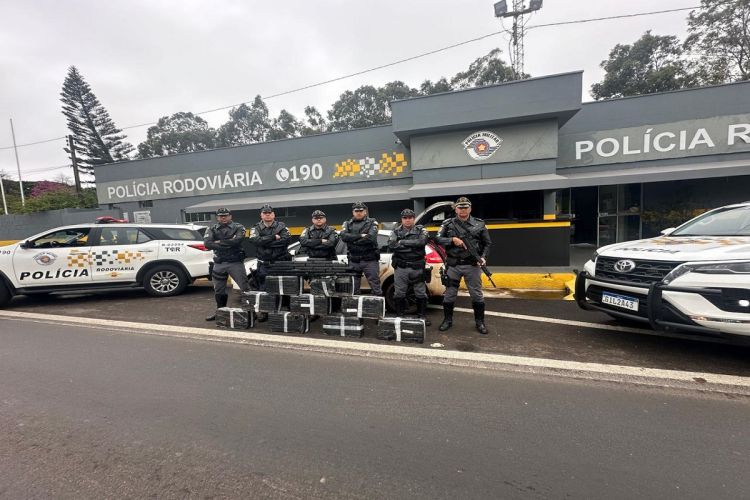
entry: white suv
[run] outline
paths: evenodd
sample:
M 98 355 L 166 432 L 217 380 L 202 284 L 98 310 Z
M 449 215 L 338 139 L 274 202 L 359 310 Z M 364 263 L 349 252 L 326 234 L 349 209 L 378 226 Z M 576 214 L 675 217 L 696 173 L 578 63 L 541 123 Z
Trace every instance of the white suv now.
M 212 254 L 203 244 L 203 227 L 193 225 L 114 223 L 108 224 L 92 224 L 59 227 L 36 235 L 16 244 L 0 247 L 0 306 L 7 304 L 14 295 L 20 295 L 127 287 L 143 287 L 151 296 L 169 296 L 179 294 L 197 278 L 207 277 Z
M 734 335 L 750 339 L 750 202 L 716 208 L 677 227 L 664 230 L 660 237 L 611 245 L 600 248 L 577 277 L 575 295 L 580 308 L 600 310 L 614 317 L 649 323 L 655 329 L 671 329 L 711 335 Z

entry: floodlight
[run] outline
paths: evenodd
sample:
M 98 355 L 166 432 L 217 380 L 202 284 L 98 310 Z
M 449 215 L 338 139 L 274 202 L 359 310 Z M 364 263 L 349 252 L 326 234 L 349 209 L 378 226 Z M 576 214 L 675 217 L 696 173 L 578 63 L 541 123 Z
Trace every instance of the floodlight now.
M 503 17 L 508 12 L 507 1 L 505 0 L 501 0 L 494 4 L 495 17 Z
M 529 10 L 532 11 L 540 10 L 542 7 L 543 0 L 530 0 L 529 6 Z

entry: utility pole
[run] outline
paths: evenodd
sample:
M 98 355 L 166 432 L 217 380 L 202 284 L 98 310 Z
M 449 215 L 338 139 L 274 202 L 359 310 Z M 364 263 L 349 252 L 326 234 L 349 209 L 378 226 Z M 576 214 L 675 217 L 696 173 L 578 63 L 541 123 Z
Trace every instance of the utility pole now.
M 525 57 L 524 46 L 525 31 L 524 16 L 525 15 L 541 9 L 543 0 L 530 0 L 528 8 L 525 8 L 525 0 L 512 0 L 512 11 L 508 11 L 507 0 L 501 0 L 494 4 L 495 14 L 496 17 L 513 17 L 513 24 L 511 36 L 512 49 L 511 58 L 511 63 L 515 78 L 520 79 L 524 73 L 524 61 Z
M 80 199 L 81 195 L 81 186 L 77 161 L 75 146 L 74 142 L 73 137 L 69 135 L 68 138 L 69 149 L 70 149 L 72 165 L 74 178 L 75 188 L 77 194 Z
M 12 135 L 13 145 L 15 154 L 15 158 L 17 166 L 19 183 L 22 206 L 26 207 L 25 206 L 25 197 L 24 195 L 22 179 L 20 165 L 15 136 L 14 132 L 14 128 L 12 118 L 10 120 L 10 124 Z
M 0 192 L 2 196 L 3 207 L 5 216 L 6 215 L 8 215 L 8 211 L 5 193 L 4 188 L 4 179 L 3 175 L 0 175 Z

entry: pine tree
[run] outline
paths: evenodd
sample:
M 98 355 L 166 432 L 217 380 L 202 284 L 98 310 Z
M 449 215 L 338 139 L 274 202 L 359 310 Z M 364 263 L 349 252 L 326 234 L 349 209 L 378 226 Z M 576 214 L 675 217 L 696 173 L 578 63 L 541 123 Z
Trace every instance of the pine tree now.
M 68 127 L 74 140 L 79 167 L 83 173 L 93 174 L 93 166 L 128 159 L 128 155 L 134 150 L 133 146 L 124 140 L 126 136 L 117 128 L 107 112 L 75 66 L 71 66 L 64 81 L 61 94 L 61 98 L 63 113 L 67 119 Z M 69 149 L 65 148 L 66 153 L 70 153 Z

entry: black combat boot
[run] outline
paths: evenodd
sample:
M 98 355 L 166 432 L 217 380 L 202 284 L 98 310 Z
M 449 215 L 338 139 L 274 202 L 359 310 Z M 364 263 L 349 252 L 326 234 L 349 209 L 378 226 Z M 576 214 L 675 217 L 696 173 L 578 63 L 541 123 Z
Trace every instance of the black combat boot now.
M 485 310 L 485 303 L 472 303 L 474 314 L 476 327 L 479 333 L 483 335 L 488 335 L 488 330 L 484 324 Z
M 215 298 L 217 309 L 226 306 L 228 301 L 228 295 L 224 294 L 215 294 Z M 216 318 L 216 310 L 215 310 L 206 317 L 206 321 L 214 321 Z
M 417 299 L 417 314 L 418 318 L 423 319 L 425 323 L 425 326 L 431 326 L 431 322 L 427 319 L 426 315 L 427 301 L 426 297 L 421 299 Z
M 394 299 L 395 305 L 395 313 L 397 317 L 403 317 L 405 313 L 406 307 L 406 299 L 404 298 L 396 298 Z
M 452 327 L 453 319 L 454 303 L 444 303 L 443 306 L 444 313 L 444 317 L 443 321 L 439 327 L 439 331 L 445 331 Z

